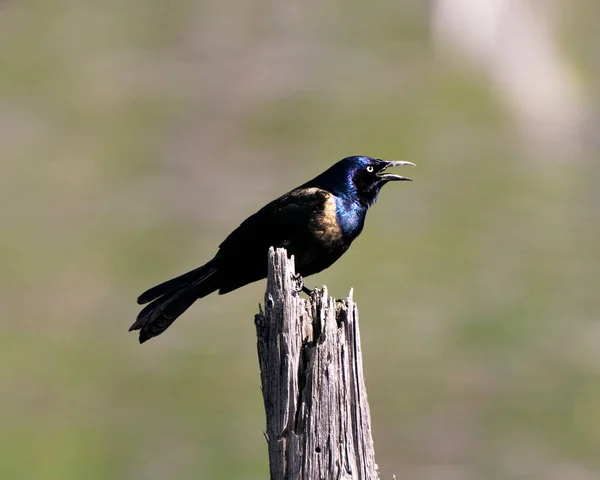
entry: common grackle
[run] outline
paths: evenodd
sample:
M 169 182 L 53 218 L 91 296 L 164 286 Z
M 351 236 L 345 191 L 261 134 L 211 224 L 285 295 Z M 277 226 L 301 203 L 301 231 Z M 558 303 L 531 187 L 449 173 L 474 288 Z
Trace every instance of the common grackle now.
M 141 294 L 137 300 L 139 304 L 146 304 L 129 330 L 140 330 L 139 339 L 140 343 L 160 334 L 167 328 L 198 299 L 218 290 L 219 294 L 224 294 L 267 276 L 267 256 L 269 247 L 285 247 L 289 255 L 294 255 L 297 273 L 303 277 L 322 271 L 334 263 L 349 247 L 352 242 L 362 231 L 368 208 L 375 202 L 382 187 L 389 181 L 409 181 L 409 178 L 385 172 L 389 166 L 414 165 L 410 162 L 380 160 L 364 156 L 351 156 L 343 159 L 315 178 L 274 200 L 249 217 L 222 242 L 215 257 L 207 263 L 191 271 L 153 287 Z

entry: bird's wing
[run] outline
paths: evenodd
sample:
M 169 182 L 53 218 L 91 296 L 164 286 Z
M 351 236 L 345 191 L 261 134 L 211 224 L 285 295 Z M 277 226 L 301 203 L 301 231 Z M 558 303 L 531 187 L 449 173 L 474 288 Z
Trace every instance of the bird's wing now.
M 274 200 L 249 217 L 220 244 L 220 254 L 232 254 L 237 257 L 236 253 L 244 255 L 258 250 L 264 251 L 271 246 L 285 246 L 296 239 L 307 235 L 311 221 L 316 215 L 321 215 L 332 194 L 326 191 L 318 188 L 297 188 Z
M 223 241 L 214 261 L 219 265 L 222 282 L 218 293 L 224 294 L 251 282 L 267 277 L 267 253 L 270 246 L 285 247 L 290 255 L 295 255 L 298 272 L 318 271 L 322 268 L 306 268 L 310 263 L 315 261 L 314 253 L 322 233 L 326 231 L 330 223 L 335 221 L 335 200 L 332 194 L 322 189 L 299 187 L 273 201 L 248 218 Z

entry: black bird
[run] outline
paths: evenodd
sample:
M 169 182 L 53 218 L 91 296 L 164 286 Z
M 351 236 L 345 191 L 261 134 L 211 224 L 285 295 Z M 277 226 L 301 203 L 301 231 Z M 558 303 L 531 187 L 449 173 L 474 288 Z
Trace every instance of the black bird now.
M 362 231 L 368 208 L 374 204 L 382 187 L 390 181 L 410 181 L 409 178 L 385 172 L 389 166 L 414 165 L 410 162 L 381 160 L 364 156 L 351 156 L 343 159 L 315 178 L 272 201 L 247 219 L 222 242 L 215 257 L 204 265 L 184 274 L 153 287 L 141 294 L 138 299 L 138 304 L 150 303 L 142 309 L 130 330 L 140 330 L 139 339 L 140 343 L 160 334 L 165 330 L 198 299 L 218 290 L 221 295 L 267 276 L 267 257 L 269 247 L 285 247 L 289 255 L 294 255 L 296 270 L 303 277 L 322 271 L 331 265 L 348 250 L 352 242 Z

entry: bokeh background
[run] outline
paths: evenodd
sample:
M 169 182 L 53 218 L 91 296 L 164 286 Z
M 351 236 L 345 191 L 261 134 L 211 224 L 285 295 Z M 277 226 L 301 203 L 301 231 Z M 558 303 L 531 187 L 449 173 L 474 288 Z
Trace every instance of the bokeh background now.
M 223 297 L 211 296 L 198 303 L 164 335 L 140 347 L 127 329 L 139 311 L 134 298 L 147 287 L 206 261 L 233 227 L 272 198 L 317 175 L 335 161 L 352 153 L 414 161 L 413 183 L 388 185 L 369 216 L 364 234 L 336 266 L 307 281 L 343 298 L 353 286 L 361 315 L 361 331 L 376 453 L 382 478 L 586 480 L 600 478 L 600 199 L 599 134 L 600 6 L 595 0 L 551 1 L 481 0 L 301 2 L 74 0 L 7 2 L 0 4 L 0 252 L 0 479 L 261 479 L 269 476 L 253 319 L 265 288 L 262 281 Z

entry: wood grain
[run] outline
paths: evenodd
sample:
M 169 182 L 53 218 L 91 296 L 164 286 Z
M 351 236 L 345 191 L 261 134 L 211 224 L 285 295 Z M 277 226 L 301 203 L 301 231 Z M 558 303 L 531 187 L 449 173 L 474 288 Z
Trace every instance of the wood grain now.
M 269 253 L 269 269 L 265 305 L 255 317 L 262 388 L 266 415 L 268 448 L 271 480 L 305 479 L 378 479 L 371 433 L 370 416 L 364 379 L 358 322 L 358 311 L 352 297 L 352 290 L 346 300 L 337 300 L 328 296 L 326 287 L 314 291 L 307 301 L 297 291 L 299 286 L 295 276 L 293 259 L 288 259 L 285 249 L 271 249 Z

